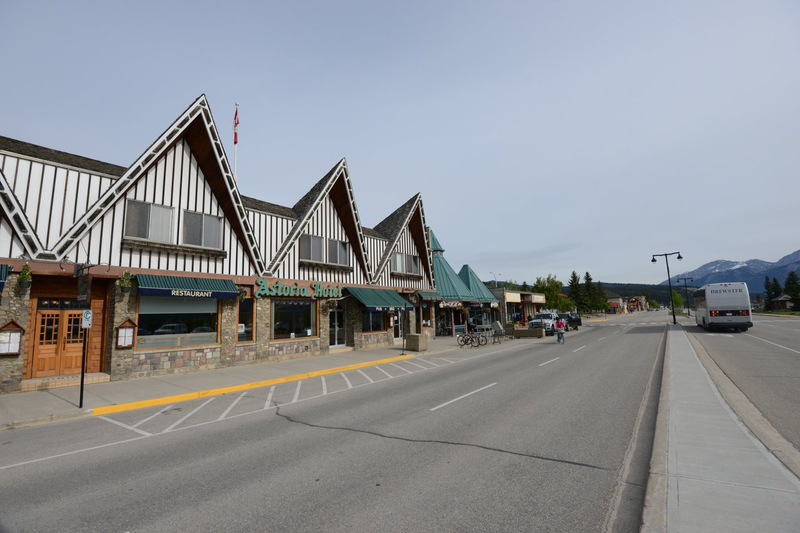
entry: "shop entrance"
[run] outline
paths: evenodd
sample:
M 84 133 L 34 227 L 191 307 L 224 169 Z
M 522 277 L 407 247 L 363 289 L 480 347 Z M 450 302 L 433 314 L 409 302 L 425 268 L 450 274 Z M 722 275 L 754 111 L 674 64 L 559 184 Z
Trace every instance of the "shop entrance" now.
M 331 309 L 329 317 L 330 328 L 329 339 L 329 345 L 332 347 L 346 346 L 346 333 L 345 310 L 341 302 L 337 302 L 337 308 Z
M 86 330 L 81 328 L 82 310 L 41 310 L 37 312 L 33 359 L 33 378 L 77 374 L 81 372 L 83 342 Z

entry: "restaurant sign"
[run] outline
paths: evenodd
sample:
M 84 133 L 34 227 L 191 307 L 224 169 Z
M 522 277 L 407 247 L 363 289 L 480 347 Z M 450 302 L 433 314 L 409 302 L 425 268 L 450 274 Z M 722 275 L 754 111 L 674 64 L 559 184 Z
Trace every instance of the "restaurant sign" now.
M 310 298 L 313 300 L 320 298 L 339 298 L 343 297 L 341 284 L 324 284 L 317 282 L 313 282 L 309 285 L 300 285 L 298 281 L 291 283 L 286 283 L 282 280 L 269 284 L 264 278 L 260 278 L 256 281 L 258 286 L 254 294 L 256 298 L 273 297 L 293 297 Z

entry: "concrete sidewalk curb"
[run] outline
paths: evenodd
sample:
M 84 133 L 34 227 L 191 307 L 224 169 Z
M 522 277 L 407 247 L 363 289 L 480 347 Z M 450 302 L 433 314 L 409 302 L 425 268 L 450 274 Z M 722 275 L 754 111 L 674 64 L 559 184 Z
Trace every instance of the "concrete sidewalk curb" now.
M 669 412 L 670 360 L 669 353 L 670 341 L 668 324 L 666 328 L 664 347 L 664 361 L 655 432 L 650 464 L 650 473 L 648 478 L 640 533 L 661 533 L 667 531 L 667 500 L 668 478 Z
M 222 395 L 230 393 L 264 387 L 276 384 L 297 381 L 313 377 L 322 376 L 387 363 L 409 359 L 414 356 L 407 354 L 400 356 L 365 362 L 277 378 L 226 387 L 203 390 L 177 395 L 165 396 L 144 400 L 129 402 L 94 408 L 91 413 L 96 416 L 160 405 L 181 402 L 205 397 Z
M 0 431 L 11 430 L 34 425 L 62 421 L 91 416 L 91 410 L 71 413 L 56 414 L 5 423 L 0 427 Z
M 797 477 L 800 478 L 800 452 L 780 434 L 747 397 L 730 379 L 709 354 L 693 334 L 686 334 L 696 353 L 723 399 L 749 430 L 777 459 Z

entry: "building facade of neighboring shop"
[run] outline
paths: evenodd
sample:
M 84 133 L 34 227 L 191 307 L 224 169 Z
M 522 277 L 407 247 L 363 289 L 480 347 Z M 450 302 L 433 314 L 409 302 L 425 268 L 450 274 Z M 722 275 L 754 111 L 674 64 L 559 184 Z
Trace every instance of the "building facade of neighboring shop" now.
M 533 316 L 546 307 L 546 299 L 544 294 L 525 291 L 509 290 L 502 287 L 498 288 L 491 288 L 490 291 L 494 296 L 498 298 L 502 315 L 501 322 L 505 325 L 514 323 L 519 324 L 526 324 L 529 316 Z
M 354 349 L 391 344 L 406 331 L 416 331 L 418 293 L 435 292 L 421 196 L 417 194 L 372 231 L 362 228 L 343 159 L 291 209 L 240 196 L 205 97 L 201 95 L 129 168 L 121 167 L 0 137 L 0 393 L 56 386 L 54 378 L 87 372 L 94 382 L 216 368 L 254 362 L 322 354 L 341 347 Z M 349 289 L 390 290 L 401 302 L 392 310 L 368 311 Z M 87 309 L 92 311 L 91 329 L 80 328 L 80 317 Z M 18 279 L 25 266 L 33 273 L 29 288 Z M 85 343 L 88 364 L 80 366 Z M 76 277 L 76 266 L 83 266 L 82 276 Z
M 489 325 L 495 316 L 499 304 L 496 298 L 490 293 L 468 265 L 464 265 L 458 275 L 452 268 L 444 256 L 444 249 L 433 232 L 429 231 L 434 272 L 437 284 L 436 293 L 439 299 L 435 311 L 436 336 L 452 336 L 465 333 L 470 326 L 481 325 Z

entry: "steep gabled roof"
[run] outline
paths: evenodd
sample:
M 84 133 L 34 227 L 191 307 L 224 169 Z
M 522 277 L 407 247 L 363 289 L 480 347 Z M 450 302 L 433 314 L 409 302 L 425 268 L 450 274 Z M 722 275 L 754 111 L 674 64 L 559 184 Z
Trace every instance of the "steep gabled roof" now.
M 499 301 L 488 289 L 469 265 L 465 264 L 459 272 L 458 275 L 473 295 L 481 302 L 486 302 Z
M 372 278 L 370 266 L 366 258 L 366 247 L 362 228 L 350 180 L 346 160 L 343 158 L 296 203 L 292 210 L 298 220 L 268 266 L 268 271 L 271 275 L 284 260 L 288 253 L 297 242 L 305 230 L 309 221 L 327 196 L 332 202 L 357 258 L 368 280 Z
M 56 150 L 6 137 L 0 136 L 0 151 L 7 152 L 46 162 L 52 162 L 61 165 L 112 177 L 121 177 L 128 168 L 112 164 Z
M 446 301 L 477 301 L 477 299 L 452 268 L 442 255 L 433 255 L 433 266 L 436 283 L 436 293 Z
M 186 141 L 204 174 L 208 184 L 257 271 L 265 272 L 265 263 L 256 244 L 255 238 L 246 216 L 245 211 L 205 96 L 201 94 L 156 140 L 124 173 L 73 226 L 54 246 L 55 259 L 61 259 L 92 227 L 94 222 L 101 216 L 143 176 L 157 160 L 182 139 Z
M 420 254 L 421 265 L 430 282 L 433 283 L 433 275 L 427 238 L 421 194 L 418 193 L 397 209 L 373 228 L 389 241 L 378 264 L 375 276 L 379 277 L 387 267 L 404 230 L 408 227 L 415 244 Z
M 264 201 L 242 195 L 242 202 L 245 208 L 288 218 L 294 219 L 298 218 L 297 214 L 290 208 Z

